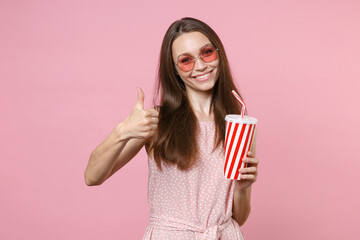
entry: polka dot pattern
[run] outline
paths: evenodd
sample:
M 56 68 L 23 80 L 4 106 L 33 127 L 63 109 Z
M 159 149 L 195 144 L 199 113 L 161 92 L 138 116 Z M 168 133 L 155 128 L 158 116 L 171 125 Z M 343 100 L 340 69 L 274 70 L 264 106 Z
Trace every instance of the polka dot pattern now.
M 223 154 L 224 149 L 220 147 L 213 152 L 215 132 L 215 122 L 199 122 L 200 129 L 197 141 L 199 146 L 199 158 L 194 166 L 189 171 L 181 171 L 174 165 L 167 166 L 163 164 L 162 172 L 158 169 L 154 160 L 149 157 L 148 160 L 149 168 L 148 191 L 148 200 L 150 208 L 150 223 L 145 233 L 143 240 L 158 240 L 163 239 L 170 240 L 197 239 L 231 240 L 244 239 L 239 226 L 232 217 L 232 207 L 234 188 L 234 182 L 225 178 L 223 174 L 224 159 Z

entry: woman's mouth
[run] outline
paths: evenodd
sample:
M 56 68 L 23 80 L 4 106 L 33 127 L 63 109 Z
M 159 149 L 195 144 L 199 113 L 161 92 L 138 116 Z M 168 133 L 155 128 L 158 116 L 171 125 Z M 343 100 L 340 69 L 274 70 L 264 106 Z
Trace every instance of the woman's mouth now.
M 199 81 L 204 81 L 209 79 L 213 70 L 210 71 L 201 75 L 194 76 L 193 78 L 194 78 Z

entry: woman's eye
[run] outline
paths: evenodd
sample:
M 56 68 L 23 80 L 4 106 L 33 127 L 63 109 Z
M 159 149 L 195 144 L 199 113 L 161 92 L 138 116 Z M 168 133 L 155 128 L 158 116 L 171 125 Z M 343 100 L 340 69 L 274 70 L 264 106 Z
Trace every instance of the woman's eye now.
M 180 61 L 182 63 L 188 63 L 192 60 L 191 59 L 190 57 L 183 57 L 185 58 L 181 58 Z
M 203 55 L 209 55 L 213 53 L 214 49 L 210 48 L 208 48 L 203 51 Z

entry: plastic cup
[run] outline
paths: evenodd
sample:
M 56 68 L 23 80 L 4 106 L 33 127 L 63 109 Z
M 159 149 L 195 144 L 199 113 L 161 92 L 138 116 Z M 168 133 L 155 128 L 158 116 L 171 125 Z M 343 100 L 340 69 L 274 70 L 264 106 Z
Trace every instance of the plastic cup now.
M 242 160 L 245 156 L 249 150 L 252 143 L 253 137 L 255 131 L 256 125 L 258 120 L 256 118 L 247 116 L 241 117 L 241 115 L 231 114 L 225 116 L 226 124 L 225 144 L 224 151 L 225 158 L 224 171 L 224 175 L 227 179 L 231 179 L 240 180 L 239 175 L 239 170 L 247 166 Z

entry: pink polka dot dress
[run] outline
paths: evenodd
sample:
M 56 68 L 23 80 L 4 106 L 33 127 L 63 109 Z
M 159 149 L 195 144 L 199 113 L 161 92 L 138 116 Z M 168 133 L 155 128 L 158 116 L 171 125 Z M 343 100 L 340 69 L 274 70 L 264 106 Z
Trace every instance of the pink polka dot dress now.
M 154 160 L 149 157 L 148 162 L 149 166 L 148 199 L 150 210 L 150 223 L 145 232 L 143 240 L 236 240 L 241 240 L 243 237 L 239 226 L 236 221 L 232 218 L 232 208 L 234 188 L 234 182 L 225 178 L 223 174 L 224 157 L 223 156 L 223 148 L 219 147 L 216 151 L 212 152 L 215 133 L 215 122 L 199 122 L 200 129 L 198 138 L 199 150 L 199 158 L 196 164 L 188 171 L 181 171 L 174 165 L 170 166 L 162 165 L 162 171 L 159 170 Z

